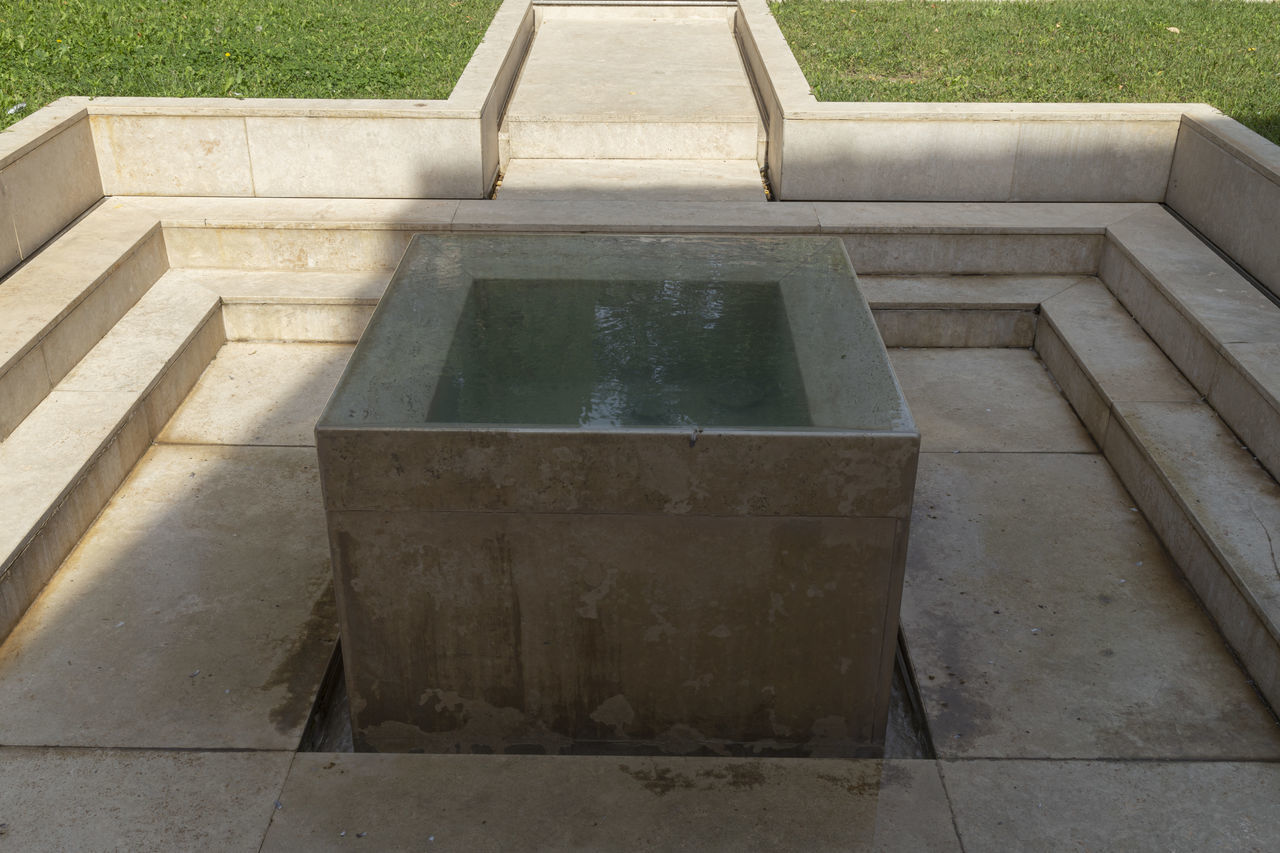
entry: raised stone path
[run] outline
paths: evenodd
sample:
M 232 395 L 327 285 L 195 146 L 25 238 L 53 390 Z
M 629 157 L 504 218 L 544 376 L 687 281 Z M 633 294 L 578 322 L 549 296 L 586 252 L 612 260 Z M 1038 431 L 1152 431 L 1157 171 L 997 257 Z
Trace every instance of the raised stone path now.
M 711 5 L 703 7 L 547 7 L 506 110 L 501 131 L 504 171 L 498 198 L 547 200 L 597 198 L 702 201 L 766 200 L 759 172 L 764 149 L 764 130 L 732 29 L 732 7 Z

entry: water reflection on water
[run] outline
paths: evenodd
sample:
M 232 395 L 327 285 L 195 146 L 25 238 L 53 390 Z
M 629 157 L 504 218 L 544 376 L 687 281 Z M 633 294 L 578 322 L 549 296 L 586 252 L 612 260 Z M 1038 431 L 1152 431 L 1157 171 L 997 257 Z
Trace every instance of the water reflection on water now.
M 435 422 L 613 426 L 694 426 L 792 427 L 812 424 L 780 287 L 768 282 L 480 280 L 472 283 L 428 414 Z

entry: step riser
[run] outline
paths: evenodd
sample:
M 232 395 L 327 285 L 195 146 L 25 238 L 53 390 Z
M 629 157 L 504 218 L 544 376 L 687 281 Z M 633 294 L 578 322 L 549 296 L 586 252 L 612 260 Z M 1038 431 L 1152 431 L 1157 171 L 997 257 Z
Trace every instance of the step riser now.
M 261 304 L 227 303 L 222 310 L 228 341 L 315 342 L 338 343 L 354 343 L 359 340 L 375 308 L 375 304 L 334 305 L 314 304 Z
M 1010 347 L 1029 348 L 1035 339 L 1037 318 L 1034 311 L 949 309 L 877 309 L 873 308 L 873 315 L 887 347 L 963 348 L 968 347 L 999 348 Z M 352 343 L 358 341 L 375 307 L 371 305 L 226 304 L 223 311 L 228 341 L 313 342 Z
M 249 270 L 332 271 L 353 270 L 394 270 L 406 249 L 414 231 L 385 229 L 306 229 L 258 227 L 200 228 L 176 227 L 165 231 L 170 260 L 174 268 L 225 268 Z
M 42 523 L 27 539 L 25 545 L 0 568 L 0 640 L 7 636 L 95 519 L 188 393 L 226 338 L 220 312 L 214 308 L 151 385 L 113 429 L 105 441 L 46 514 Z
M 1000 309 L 986 310 L 958 309 L 876 309 L 873 304 L 872 311 L 885 346 L 899 348 L 1026 348 L 1031 346 L 1036 334 L 1037 316 L 1034 311 Z
M 504 125 L 503 165 L 512 159 L 749 159 L 760 161 L 760 126 L 758 122 L 631 122 L 509 121 Z
M 615 201 L 762 202 L 766 200 L 758 165 L 755 160 L 603 160 L 518 159 L 509 162 L 498 193 L 499 200 L 611 200 Z
M 843 236 L 858 275 L 903 275 L 1096 274 L 1103 243 L 1101 234 L 943 234 L 863 233 Z M 315 271 L 394 270 L 407 247 L 412 231 L 382 229 L 210 228 L 175 227 L 165 231 L 169 255 L 174 268 Z M 648 202 L 631 220 L 608 223 L 590 219 L 590 209 L 577 205 L 577 218 L 557 217 L 555 203 L 521 212 L 522 225 L 505 226 L 478 221 L 468 222 L 460 213 L 453 230 L 522 233 L 557 230 L 590 233 L 748 233 L 752 228 L 700 228 L 684 224 L 656 228 Z M 490 202 L 485 210 L 502 209 Z

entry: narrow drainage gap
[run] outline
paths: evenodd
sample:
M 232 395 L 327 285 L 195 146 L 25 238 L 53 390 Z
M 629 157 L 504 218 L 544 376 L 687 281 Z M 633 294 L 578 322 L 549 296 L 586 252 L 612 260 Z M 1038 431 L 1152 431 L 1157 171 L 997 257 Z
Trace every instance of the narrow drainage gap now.
M 899 631 L 893 678 L 891 684 L 889 717 L 885 739 L 885 759 L 934 759 L 935 753 L 914 672 L 911 666 L 904 637 Z M 328 752 L 349 753 L 354 751 L 349 702 L 340 641 L 335 648 L 318 693 L 298 748 L 298 752 Z M 568 755 L 640 755 L 661 754 L 638 744 L 634 750 L 615 744 L 580 743 L 573 745 Z M 770 759 L 786 761 L 786 757 Z
M 1280 295 L 1273 291 L 1259 279 L 1240 265 L 1231 255 L 1217 245 L 1184 217 L 1175 209 L 1166 203 L 1161 203 L 1162 207 L 1169 213 L 1185 228 L 1222 259 L 1264 296 L 1280 308 Z

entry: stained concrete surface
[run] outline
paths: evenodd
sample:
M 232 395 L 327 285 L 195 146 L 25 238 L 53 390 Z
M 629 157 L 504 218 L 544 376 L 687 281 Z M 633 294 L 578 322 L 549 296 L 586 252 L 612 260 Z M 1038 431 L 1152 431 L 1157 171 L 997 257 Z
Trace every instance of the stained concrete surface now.
M 345 366 L 354 346 L 348 344 L 235 342 L 225 344 L 159 437 L 159 442 L 221 444 L 314 446 L 314 424 Z
M 939 757 L 1164 758 L 1280 758 L 1280 729 L 1231 656 L 1220 635 L 1102 457 L 1094 454 L 921 454 L 901 617 Z
M 0 649 L 0 744 L 29 745 L 295 749 L 337 634 L 315 456 L 310 448 L 223 448 L 207 446 L 158 446 L 149 451 Z
M 390 755 L 312 753 L 297 756 L 263 847 L 264 853 L 342 849 L 359 840 L 369 849 L 453 851 L 514 849 L 533 850 L 958 850 L 946 798 L 933 761 L 866 761 L 612 758 L 596 757 Z
M 32 851 L 163 851 L 190 850 L 253 851 L 259 849 L 292 758 L 290 752 L 171 752 L 140 750 L 62 749 L 2 747 L 0 759 L 0 849 Z
M 1265 762 L 1231 763 L 1217 762 L 945 761 L 940 764 L 960 837 L 968 850 L 999 851 L 1030 850 L 1128 851 L 1143 850 L 1195 853 L 1202 851 L 1274 851 L 1280 830 L 1280 764 Z
M 1038 358 L 1028 349 L 890 349 L 890 358 L 921 433 L 921 451 L 1068 452 L 1096 452 L 1096 447 Z

